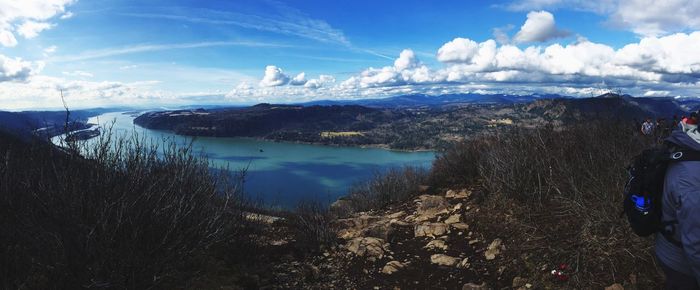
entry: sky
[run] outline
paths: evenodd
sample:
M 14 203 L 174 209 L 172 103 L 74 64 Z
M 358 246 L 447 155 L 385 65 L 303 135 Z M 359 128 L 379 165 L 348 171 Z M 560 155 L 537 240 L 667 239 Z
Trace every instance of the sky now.
M 639 96 L 700 97 L 700 10 L 700 0 L 603 0 L 597 1 L 575 0 L 432 1 L 416 0 L 355 1 L 295 0 L 178 1 L 84 0 L 0 0 L 0 110 L 12 110 L 61 108 L 61 92 L 71 108 L 123 106 L 232 105 L 303 102 L 312 100 L 376 98 L 415 93 L 436 95 L 452 93 L 558 94 L 582 97 L 594 96 L 612 90 Z

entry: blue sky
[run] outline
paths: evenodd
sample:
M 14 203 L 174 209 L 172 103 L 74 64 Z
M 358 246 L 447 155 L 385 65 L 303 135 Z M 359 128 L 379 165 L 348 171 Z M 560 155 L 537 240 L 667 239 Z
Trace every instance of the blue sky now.
M 700 19 L 700 3 L 693 1 L 604 0 L 593 3 L 577 0 L 459 1 L 148 1 L 0 0 L 0 41 L 0 109 L 51 108 L 60 106 L 59 91 L 63 91 L 69 103 L 75 107 L 122 105 L 249 104 L 260 102 L 293 102 L 317 99 L 349 99 L 379 97 L 410 93 L 440 94 L 457 92 L 506 93 L 556 93 L 586 96 L 614 89 L 642 96 L 698 96 L 700 72 Z

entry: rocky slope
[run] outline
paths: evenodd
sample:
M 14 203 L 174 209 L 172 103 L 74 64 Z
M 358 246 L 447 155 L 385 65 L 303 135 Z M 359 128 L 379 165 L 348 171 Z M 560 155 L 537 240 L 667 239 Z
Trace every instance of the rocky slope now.
M 425 194 L 405 202 L 395 204 L 384 209 L 356 213 L 334 220 L 334 229 L 338 239 L 336 244 L 317 251 L 300 251 L 295 246 L 295 236 L 284 219 L 264 219 L 265 227 L 252 239 L 264 248 L 266 254 L 250 258 L 258 262 L 259 266 L 241 271 L 208 271 L 217 275 L 204 277 L 201 284 L 194 284 L 193 288 L 258 289 L 509 289 L 598 289 L 615 290 L 654 289 L 653 277 L 638 277 L 633 266 L 629 269 L 616 269 L 621 278 L 591 280 L 578 265 L 578 260 L 587 258 L 557 253 L 557 247 L 567 239 L 566 235 L 559 235 L 557 241 L 549 238 L 518 217 L 516 204 L 502 204 L 496 207 L 484 203 L 485 197 L 481 191 L 460 189 L 433 195 Z M 567 228 L 562 220 L 552 219 L 545 220 L 533 215 L 541 227 Z M 333 206 L 334 211 L 343 212 L 341 201 Z

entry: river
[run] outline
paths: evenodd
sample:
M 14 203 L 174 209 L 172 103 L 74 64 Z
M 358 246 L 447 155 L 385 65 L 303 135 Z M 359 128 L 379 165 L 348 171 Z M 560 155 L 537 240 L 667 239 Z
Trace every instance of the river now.
M 227 167 L 232 170 L 248 167 L 245 184 L 247 194 L 272 206 L 291 207 L 301 199 L 318 199 L 324 202 L 331 202 L 345 194 L 353 183 L 368 179 L 376 172 L 384 171 L 392 167 L 411 166 L 430 167 L 434 157 L 434 152 L 406 152 L 372 148 L 344 147 L 302 144 L 287 142 L 277 142 L 245 138 L 196 137 L 193 142 L 194 150 L 206 154 L 214 167 Z M 137 114 L 122 112 L 113 112 L 90 118 L 89 123 L 112 126 L 112 131 L 118 134 L 130 134 L 135 132 L 149 140 L 170 140 L 182 144 L 192 141 L 192 137 L 176 135 L 170 132 L 146 129 L 133 124 L 133 120 Z

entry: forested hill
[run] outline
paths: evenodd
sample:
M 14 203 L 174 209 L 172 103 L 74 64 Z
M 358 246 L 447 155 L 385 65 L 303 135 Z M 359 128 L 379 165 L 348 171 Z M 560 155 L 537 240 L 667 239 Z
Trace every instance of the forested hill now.
M 152 112 L 141 115 L 134 120 L 135 124 L 150 129 L 170 130 L 182 135 L 225 137 L 253 137 L 273 140 L 344 145 L 366 145 L 399 149 L 433 149 L 478 133 L 500 127 L 511 126 L 535 127 L 547 123 L 557 126 L 565 123 L 584 121 L 588 119 L 613 119 L 629 121 L 640 120 L 648 117 L 669 119 L 674 115 L 680 116 L 697 107 L 698 102 L 686 101 L 682 103 L 672 98 L 636 98 L 611 94 L 607 94 L 598 97 L 577 99 L 569 98 L 541 99 L 525 103 L 478 103 L 466 104 L 462 103 L 446 106 L 403 107 L 397 108 L 374 108 L 356 105 L 309 106 L 260 104 L 253 107 L 211 110 L 200 109 Z

